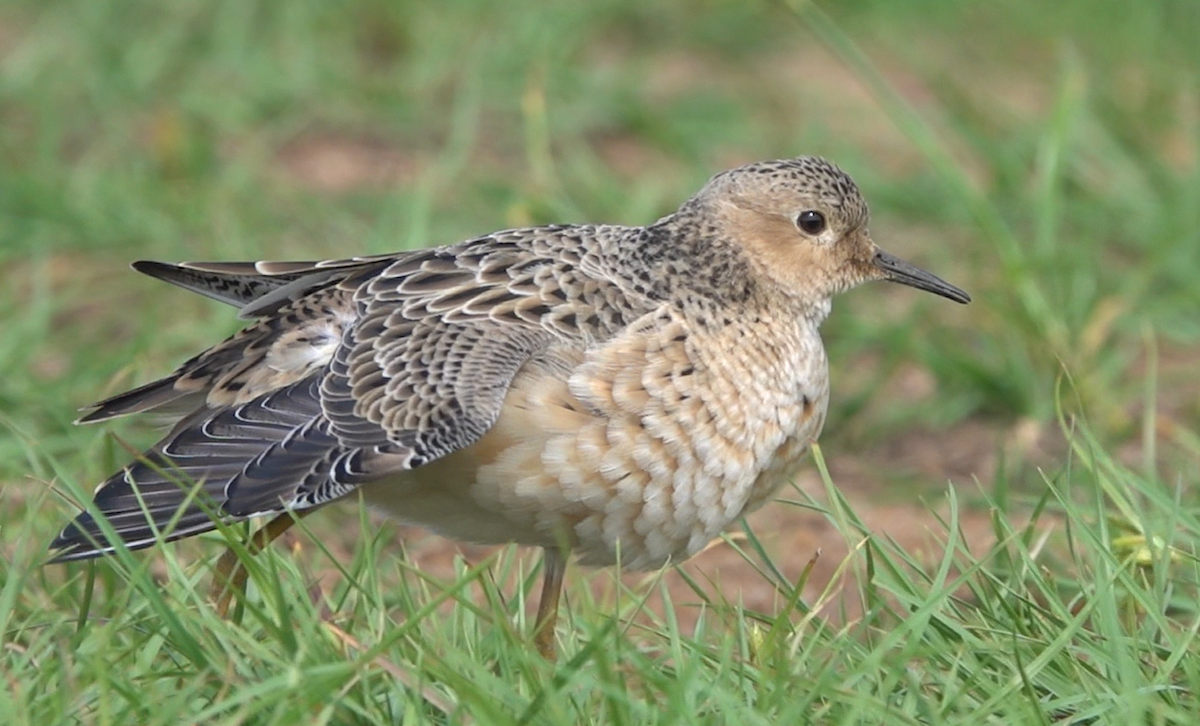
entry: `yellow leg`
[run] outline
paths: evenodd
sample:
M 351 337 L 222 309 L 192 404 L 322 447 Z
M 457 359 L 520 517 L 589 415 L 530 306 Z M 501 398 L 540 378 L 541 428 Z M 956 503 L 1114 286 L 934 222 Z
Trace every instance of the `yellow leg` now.
M 221 617 L 227 617 L 235 593 L 240 596 L 244 595 L 248 573 L 241 563 L 234 549 L 228 548 L 223 554 L 216 565 L 211 594 L 216 603 L 216 610 Z M 253 534 L 248 544 L 251 554 L 255 554 L 286 532 L 298 519 L 310 513 L 312 509 L 282 512 Z
M 543 567 L 543 585 L 536 617 L 533 641 L 539 653 L 548 660 L 552 661 L 556 659 L 555 629 L 567 560 L 564 554 L 557 549 L 547 548 L 544 550 Z

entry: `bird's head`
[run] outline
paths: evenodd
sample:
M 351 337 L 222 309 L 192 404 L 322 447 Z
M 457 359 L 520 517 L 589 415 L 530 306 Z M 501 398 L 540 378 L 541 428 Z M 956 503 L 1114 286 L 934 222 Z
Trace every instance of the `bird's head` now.
M 957 287 L 880 249 L 872 240 L 868 230 L 869 210 L 853 180 L 839 168 L 819 157 L 802 157 L 794 159 L 760 162 L 730 170 L 715 176 L 693 200 L 712 214 L 721 236 L 739 243 L 758 268 L 788 294 L 822 305 L 833 295 L 870 280 L 887 280 L 922 289 L 963 304 L 970 301 L 970 295 Z

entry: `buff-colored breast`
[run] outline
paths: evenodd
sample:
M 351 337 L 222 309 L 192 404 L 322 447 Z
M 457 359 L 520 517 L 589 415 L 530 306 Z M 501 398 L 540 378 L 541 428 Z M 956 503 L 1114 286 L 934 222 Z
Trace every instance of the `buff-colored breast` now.
M 641 320 L 612 342 L 587 353 L 563 350 L 526 365 L 514 381 L 496 425 L 476 444 L 405 474 L 363 488 L 367 502 L 402 520 L 423 524 L 451 538 L 484 543 L 516 542 L 540 546 L 568 545 L 585 565 L 608 565 L 619 561 L 629 569 L 649 569 L 694 555 L 739 517 L 763 504 L 790 476 L 823 423 L 828 394 L 826 359 L 814 326 L 794 321 L 753 327 L 730 326 L 713 333 L 699 332 L 666 308 Z

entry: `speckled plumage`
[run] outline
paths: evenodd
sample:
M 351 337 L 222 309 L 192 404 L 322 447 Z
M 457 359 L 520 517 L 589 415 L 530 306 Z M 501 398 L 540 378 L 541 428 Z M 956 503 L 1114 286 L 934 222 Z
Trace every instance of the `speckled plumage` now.
M 435 249 L 320 263 L 136 263 L 139 270 L 236 306 L 253 324 L 156 382 L 97 404 L 84 422 L 155 409 L 183 413 L 164 440 L 97 489 L 96 504 L 131 547 L 147 546 L 176 517 L 171 539 L 213 528 L 203 507 L 184 503 L 188 482 L 200 482 L 220 514 L 229 520 L 316 506 L 361 488 L 371 504 L 452 537 L 477 542 L 517 542 L 551 548 L 567 545 L 588 565 L 622 564 L 647 569 L 694 555 L 733 521 L 767 501 L 789 476 L 821 429 L 829 396 L 827 364 L 818 330 L 834 294 L 868 279 L 894 279 L 965 302 L 965 293 L 878 250 L 869 238 L 867 207 L 849 176 L 824 160 L 806 157 L 748 165 L 718 175 L 675 213 L 647 227 L 553 226 L 505 231 Z M 53 543 L 59 560 L 79 559 L 109 550 L 90 514 L 83 513 Z

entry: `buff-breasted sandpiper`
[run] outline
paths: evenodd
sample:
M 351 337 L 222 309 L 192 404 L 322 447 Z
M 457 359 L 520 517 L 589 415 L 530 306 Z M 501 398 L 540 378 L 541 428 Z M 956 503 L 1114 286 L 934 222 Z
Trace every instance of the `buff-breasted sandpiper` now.
M 452 538 L 479 543 L 518 543 L 545 548 L 544 581 L 535 639 L 542 652 L 553 653 L 553 628 L 568 550 L 584 564 L 646 569 L 686 560 L 743 515 L 761 506 L 788 480 L 823 426 L 829 394 L 827 361 L 819 331 L 835 295 L 867 280 L 892 280 L 966 304 L 967 293 L 877 248 L 868 232 L 868 208 L 849 175 L 818 157 L 752 163 L 717 175 L 674 213 L 648 226 L 564 225 L 501 231 L 446 247 L 324 262 L 135 263 L 135 269 L 238 307 L 250 326 L 184 363 L 169 376 L 94 405 L 84 423 L 150 410 L 178 417 L 165 438 L 98 488 L 93 507 L 131 549 L 212 530 L 211 511 L 226 521 L 282 514 L 261 532 L 268 542 L 302 513 L 359 490 L 378 509 Z M 78 560 L 112 551 L 92 512 L 84 512 L 51 544 L 57 561 Z M 221 570 L 229 576 L 235 560 L 227 555 Z

